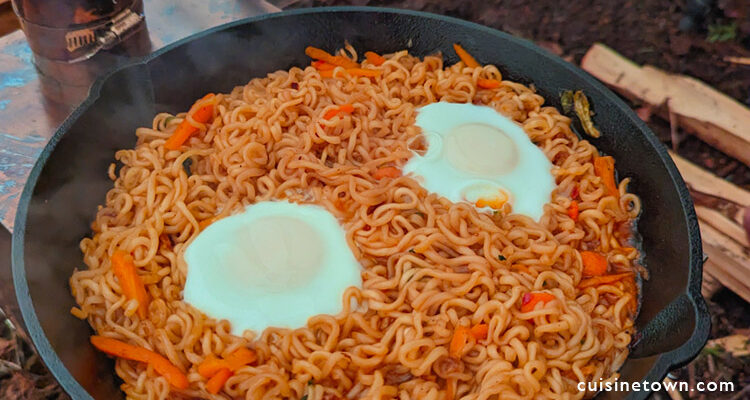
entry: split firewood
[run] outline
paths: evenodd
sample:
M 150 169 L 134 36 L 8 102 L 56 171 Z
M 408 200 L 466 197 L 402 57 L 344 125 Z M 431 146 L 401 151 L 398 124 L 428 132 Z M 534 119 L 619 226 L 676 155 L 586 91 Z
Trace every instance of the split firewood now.
M 704 275 L 706 282 L 701 291 L 710 296 L 717 289 L 710 284 L 711 278 L 715 279 L 728 288 L 750 302 L 750 284 L 747 279 L 750 274 L 750 242 L 742 224 L 746 207 L 750 206 L 750 192 L 743 189 L 703 169 L 670 151 L 670 155 L 678 168 L 693 197 L 698 218 L 703 242 L 703 250 L 708 259 L 704 266 Z
M 750 356 L 750 336 L 742 334 L 735 334 L 733 335 L 727 336 L 710 340 L 706 344 L 705 348 L 709 351 L 724 352 L 728 353 L 735 357 L 745 357 Z
M 725 61 L 731 63 L 745 65 L 750 65 L 750 57 L 741 57 L 731 56 L 727 56 L 722 59 Z
M 640 66 L 623 57 L 613 50 L 601 44 L 594 44 L 581 61 L 582 68 L 623 95 L 652 107 L 667 121 L 670 113 L 674 114 L 675 123 L 687 131 L 694 134 L 704 141 L 746 164 L 750 166 L 750 133 L 747 129 L 750 124 L 750 110 L 738 102 L 698 80 L 687 76 L 671 74 L 649 65 Z

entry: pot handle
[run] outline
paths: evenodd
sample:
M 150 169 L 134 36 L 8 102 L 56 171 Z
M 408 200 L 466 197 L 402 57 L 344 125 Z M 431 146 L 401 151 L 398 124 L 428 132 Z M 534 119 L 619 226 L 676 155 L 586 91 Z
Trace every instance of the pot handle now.
M 701 295 L 690 291 L 679 296 L 653 318 L 640 332 L 636 333 L 636 338 L 631 348 L 630 357 L 637 358 L 647 357 L 659 354 L 665 355 L 673 368 L 687 362 L 697 355 L 708 339 L 711 326 L 710 316 L 705 301 Z

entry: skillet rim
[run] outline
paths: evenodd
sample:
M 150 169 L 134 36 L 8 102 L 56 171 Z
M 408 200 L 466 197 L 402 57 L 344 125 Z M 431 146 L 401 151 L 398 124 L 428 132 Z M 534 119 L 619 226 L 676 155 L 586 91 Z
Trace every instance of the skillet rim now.
M 394 8 L 354 6 L 336 6 L 295 9 L 246 18 L 217 26 L 185 37 L 146 56 L 118 67 L 103 75 L 94 82 L 87 97 L 65 120 L 47 143 L 34 164 L 21 194 L 14 224 L 12 247 L 12 264 L 13 282 L 19 306 L 28 332 L 44 363 L 66 392 L 74 399 L 93 399 L 90 395 L 72 375 L 62 362 L 52 347 L 41 326 L 29 292 L 24 255 L 24 242 L 28 208 L 40 175 L 57 144 L 79 118 L 99 99 L 102 86 L 115 74 L 124 70 L 146 65 L 163 54 L 194 40 L 231 28 L 261 21 L 303 14 L 325 14 L 346 12 L 396 14 L 440 21 L 487 33 L 500 40 L 513 42 L 533 54 L 564 69 L 566 74 L 575 75 L 589 85 L 601 96 L 611 101 L 614 107 L 607 111 L 618 113 L 630 120 L 655 150 L 661 162 L 665 167 L 679 195 L 681 208 L 688 231 L 689 265 L 686 291 L 674 301 L 685 295 L 689 301 L 695 314 L 695 327 L 689 339 L 673 350 L 659 354 L 644 379 L 653 382 L 660 382 L 670 369 L 680 365 L 694 357 L 707 340 L 710 328 L 710 318 L 705 301 L 700 292 L 702 277 L 703 254 L 697 217 L 686 185 L 666 149 L 642 120 L 616 95 L 590 74 L 529 41 L 489 27 L 457 18 L 426 12 Z M 650 392 L 641 391 L 630 393 L 629 398 L 645 398 Z

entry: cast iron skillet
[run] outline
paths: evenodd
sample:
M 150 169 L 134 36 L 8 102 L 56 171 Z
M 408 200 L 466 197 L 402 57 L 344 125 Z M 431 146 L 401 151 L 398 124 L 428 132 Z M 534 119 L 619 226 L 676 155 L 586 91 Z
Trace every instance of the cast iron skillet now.
M 693 358 L 706 341 L 710 325 L 708 313 L 700 292 L 703 259 L 697 221 L 688 190 L 663 147 L 645 125 L 620 99 L 584 72 L 524 40 L 480 25 L 446 17 L 413 11 L 352 7 L 340 7 L 289 11 L 240 21 L 203 32 L 167 47 L 96 82 L 87 100 L 67 119 L 42 152 L 23 191 L 13 234 L 13 271 L 17 297 L 29 332 L 45 363 L 73 398 L 121 398 L 110 359 L 94 351 L 87 341 L 91 331 L 87 323 L 68 314 L 74 303 L 67 284 L 72 271 L 83 266 L 77 242 L 91 231 L 89 225 L 111 184 L 106 173 L 116 149 L 133 147 L 136 127 L 149 126 L 155 113 L 183 111 L 207 92 L 226 91 L 269 72 L 310 63 L 303 50 L 308 44 L 327 49 L 340 48 L 347 40 L 361 51 L 370 50 L 386 53 L 407 48 L 419 57 L 442 51 L 448 65 L 458 61 L 450 45 L 458 41 L 482 63 L 496 63 L 507 78 L 534 85 L 550 104 L 559 107 L 559 92 L 570 89 L 584 89 L 596 111 L 595 122 L 604 134 L 593 143 L 600 149 L 616 158 L 619 176 L 634 178 L 629 188 L 642 198 L 643 210 L 639 225 L 647 265 L 652 278 L 643 285 L 642 306 L 637 322 L 638 335 L 630 357 L 621 370 L 621 381 L 661 381 L 668 370 Z M 600 398 L 646 398 L 647 391 L 628 393 L 604 393 Z

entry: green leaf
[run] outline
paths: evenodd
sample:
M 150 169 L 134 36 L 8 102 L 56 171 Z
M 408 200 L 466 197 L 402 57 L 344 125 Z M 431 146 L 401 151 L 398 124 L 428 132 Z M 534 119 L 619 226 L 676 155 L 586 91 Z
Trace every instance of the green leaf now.
M 573 91 L 569 90 L 562 92 L 561 97 L 561 105 L 564 113 L 567 114 L 571 112 L 573 108 L 573 100 L 574 96 Z
M 712 355 L 717 356 L 721 355 L 724 351 L 722 348 L 717 346 L 718 347 L 704 347 L 702 351 L 703 354 L 708 354 Z
M 738 26 L 736 22 L 731 22 L 733 23 L 723 25 L 721 24 L 714 24 L 709 26 L 708 29 L 707 41 L 712 43 L 717 42 L 723 42 L 733 40 L 737 37 L 737 30 Z
M 590 136 L 598 139 L 601 135 L 600 131 L 595 127 L 591 118 L 591 114 L 589 102 L 583 91 L 579 90 L 573 94 L 575 112 L 578 117 L 585 132 Z
M 306 394 L 303 396 L 302 396 L 300 400 L 306 400 L 308 399 L 308 395 Z
M 307 383 L 308 386 L 313 386 L 315 384 L 314 379 L 311 378 Z
M 498 259 L 501 261 L 505 261 L 507 260 L 506 257 L 501 254 L 502 255 L 498 255 Z
M 409 252 L 410 253 L 415 254 L 416 253 L 413 248 L 408 250 Z

